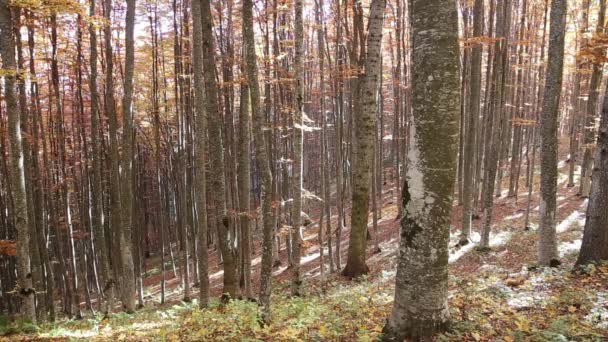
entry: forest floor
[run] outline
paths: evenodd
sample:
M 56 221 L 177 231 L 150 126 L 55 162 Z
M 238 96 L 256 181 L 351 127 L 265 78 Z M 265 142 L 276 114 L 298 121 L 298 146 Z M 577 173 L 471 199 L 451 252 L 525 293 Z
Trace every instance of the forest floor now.
M 450 251 L 449 302 L 452 321 L 450 332 L 435 337 L 437 341 L 608 341 L 608 263 L 579 268 L 573 266 L 580 246 L 587 202 L 576 195 L 577 188 L 567 188 L 566 181 L 567 164 L 561 161 L 558 197 L 558 235 L 561 266 L 554 268 L 543 268 L 535 266 L 537 237 L 538 195 L 533 193 L 529 229 L 524 229 L 525 210 L 527 205 L 527 191 L 522 180 L 518 197 L 496 197 L 490 251 L 481 252 L 474 248 L 480 238 L 479 231 L 481 220 L 474 220 L 473 243 L 457 248 L 462 207 L 454 206 Z M 83 340 L 260 341 L 373 341 L 379 335 L 392 306 L 399 234 L 395 191 L 386 187 L 378 233 L 381 252 L 373 254 L 373 240 L 369 242 L 368 259 L 370 274 L 362 279 L 351 281 L 327 270 L 327 258 L 324 280 L 320 276 L 316 225 L 305 231 L 305 246 L 302 257 L 304 277 L 304 296 L 295 298 L 289 296 L 289 271 L 286 267 L 286 252 L 281 253 L 283 265 L 275 269 L 272 300 L 272 323 L 263 327 L 259 324 L 257 303 L 251 301 L 235 300 L 224 306 L 214 299 L 209 310 L 198 311 L 196 299 L 190 303 L 180 302 L 181 290 L 178 278 L 170 279 L 166 303 L 161 305 L 158 293 L 158 276 L 149 277 L 146 282 L 146 307 L 133 314 L 117 313 L 106 319 L 88 314 L 83 320 L 64 320 L 38 326 L 13 323 L 5 325 L 4 332 L 13 334 L 0 337 L 0 341 L 33 340 Z M 221 291 L 222 273 L 220 265 L 209 271 L 215 298 Z M 254 278 L 252 283 L 257 284 L 260 262 L 260 250 L 256 245 L 253 262 Z M 348 244 L 348 226 L 344 232 L 341 244 L 344 263 Z M 210 257 L 210 265 L 218 265 L 215 253 Z

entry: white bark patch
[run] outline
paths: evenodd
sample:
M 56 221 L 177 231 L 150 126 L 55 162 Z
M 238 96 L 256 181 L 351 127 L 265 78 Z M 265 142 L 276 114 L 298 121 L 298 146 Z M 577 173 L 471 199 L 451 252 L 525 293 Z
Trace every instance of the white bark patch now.
M 424 176 L 421 169 L 424 162 L 421 158 L 416 133 L 415 124 L 411 125 L 410 142 L 408 152 L 408 158 L 409 166 L 406 174 L 408 185 L 408 189 L 410 197 L 410 201 L 406 208 L 408 216 L 415 220 L 421 215 L 425 205 L 426 199 L 425 199 Z

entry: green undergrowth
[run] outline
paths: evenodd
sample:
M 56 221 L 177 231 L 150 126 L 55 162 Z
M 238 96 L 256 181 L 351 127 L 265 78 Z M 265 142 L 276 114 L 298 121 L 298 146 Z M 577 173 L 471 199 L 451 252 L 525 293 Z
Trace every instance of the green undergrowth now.
M 100 316 L 90 316 L 84 319 L 46 323 L 39 326 L 23 321 L 11 322 L 0 316 L 0 340 L 18 340 L 25 339 L 44 340 L 105 341 L 109 340 L 146 341 L 376 341 L 380 335 L 382 327 L 390 312 L 393 294 L 394 270 L 380 272 L 356 282 L 332 281 L 323 290 L 315 284 L 306 284 L 307 293 L 301 297 L 289 297 L 287 284 L 276 284 L 271 307 L 271 324 L 263 325 L 260 321 L 260 312 L 256 302 L 235 299 L 224 306 L 214 299 L 209 308 L 201 311 L 196 302 L 175 304 L 169 307 L 149 306 L 133 314 L 117 313 L 106 319 Z M 450 295 L 449 299 L 452 323 L 449 331 L 436 337 L 436 341 L 602 341 L 608 334 L 608 265 L 602 264 L 576 269 L 566 266 L 555 269 L 527 267 L 519 282 L 516 276 L 494 266 L 472 274 L 455 274 L 450 276 Z

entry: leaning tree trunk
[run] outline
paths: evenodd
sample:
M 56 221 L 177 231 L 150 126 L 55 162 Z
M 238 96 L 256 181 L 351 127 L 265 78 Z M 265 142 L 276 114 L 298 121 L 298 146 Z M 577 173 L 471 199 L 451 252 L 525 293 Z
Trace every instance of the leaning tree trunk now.
M 368 224 L 370 185 L 376 127 L 375 114 L 377 110 L 377 90 L 381 73 L 381 53 L 382 33 L 386 0 L 375 0 L 370 3 L 369 30 L 367 38 L 367 54 L 365 58 L 364 74 L 360 75 L 359 94 L 361 98 L 355 111 L 355 130 L 356 146 L 354 156 L 353 182 L 352 191 L 351 230 L 349 243 L 347 263 L 342 274 L 348 277 L 355 278 L 367 273 L 369 269 L 366 263 L 367 226 Z
M 408 166 L 403 189 L 404 214 L 402 222 L 394 304 L 391 315 L 384 329 L 383 341 L 403 341 L 405 337 L 417 340 L 443 330 L 447 327 L 449 317 L 448 304 L 448 246 L 457 154 L 460 108 L 459 49 L 458 34 L 458 14 L 455 0 L 411 0 L 410 15 L 412 31 L 412 94 L 413 116 L 408 153 Z
M 125 65 L 123 105 L 123 142 L 122 169 L 121 182 L 122 186 L 121 190 L 123 210 L 122 223 L 120 230 L 120 245 L 122 265 L 122 295 L 123 305 L 126 312 L 133 312 L 135 309 L 135 277 L 134 273 L 132 233 L 133 225 L 135 221 L 133 218 L 133 177 L 134 134 L 132 101 L 133 95 L 134 49 L 135 0 L 127 0 L 125 43 Z
M 17 266 L 19 295 L 23 298 L 22 312 L 26 318 L 34 322 L 36 318 L 35 307 L 35 292 L 32 286 L 32 280 L 30 260 L 30 233 L 28 222 L 25 181 L 23 143 L 21 132 L 21 126 L 20 113 L 18 109 L 16 90 L 16 84 L 18 72 L 15 60 L 15 51 L 11 11 L 8 0 L 0 0 L 0 42 L 0 51 L 4 76 L 5 99 L 8 118 L 8 126 L 11 170 L 9 179 L 13 203 L 12 217 L 17 233 Z
M 551 6 L 548 60 L 542 111 L 540 116 L 541 158 L 540 217 L 538 257 L 540 264 L 548 265 L 558 258 L 557 249 L 555 218 L 556 210 L 558 141 L 557 136 L 557 122 L 563 75 L 563 61 L 566 15 L 566 0 L 553 0 Z
M 608 260 L 608 209 L 608 171 L 608 96 L 604 96 L 598 137 L 597 142 L 597 148 L 591 193 L 587 210 L 587 216 L 584 229 L 583 239 L 579 256 L 577 262 L 580 265 L 592 262 L 598 262 L 601 260 Z

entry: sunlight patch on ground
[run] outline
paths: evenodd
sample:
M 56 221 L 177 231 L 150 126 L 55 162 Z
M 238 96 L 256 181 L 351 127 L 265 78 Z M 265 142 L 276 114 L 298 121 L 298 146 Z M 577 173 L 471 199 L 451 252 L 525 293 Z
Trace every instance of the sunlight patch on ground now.
M 560 258 L 564 258 L 563 257 L 573 253 L 577 253 L 580 249 L 582 243 L 582 239 L 576 239 L 576 240 L 559 243 L 558 250 Z
M 519 212 L 511 215 L 505 216 L 503 220 L 512 220 L 520 218 L 524 216 L 524 214 L 523 212 Z
M 382 252 L 372 255 L 369 259 L 370 262 L 380 261 L 390 256 L 396 255 L 399 247 L 399 238 L 392 238 L 391 240 L 382 242 L 379 246 Z
M 507 304 L 513 308 L 522 309 L 533 307 L 546 307 L 547 298 L 550 296 L 549 285 L 554 278 L 556 272 L 552 269 L 545 269 L 540 273 L 535 273 L 526 281 L 521 286 L 513 288 L 503 284 L 497 284 L 507 297 Z M 522 273 L 527 274 L 527 271 L 522 271 Z
M 608 329 L 608 292 L 601 291 L 597 293 L 595 302 L 594 300 L 594 305 L 589 314 L 585 316 L 585 320 L 599 328 L 604 329 Z
M 453 263 L 472 250 L 476 246 L 480 243 L 481 239 L 481 235 L 477 232 L 472 232 L 470 240 L 470 243 L 460 248 L 450 250 L 449 263 Z M 502 231 L 495 234 L 490 233 L 490 247 L 496 247 L 501 246 L 505 244 L 510 240 L 512 236 L 512 232 L 506 231 Z M 452 246 L 457 244 L 460 236 L 460 231 L 457 231 L 450 234 L 450 245 Z
M 587 203 L 586 199 L 580 206 L 581 210 L 577 210 L 573 211 L 570 215 L 556 226 L 557 233 L 564 232 L 571 228 L 573 224 L 577 223 L 581 226 L 584 226 L 585 218 L 585 210 Z

